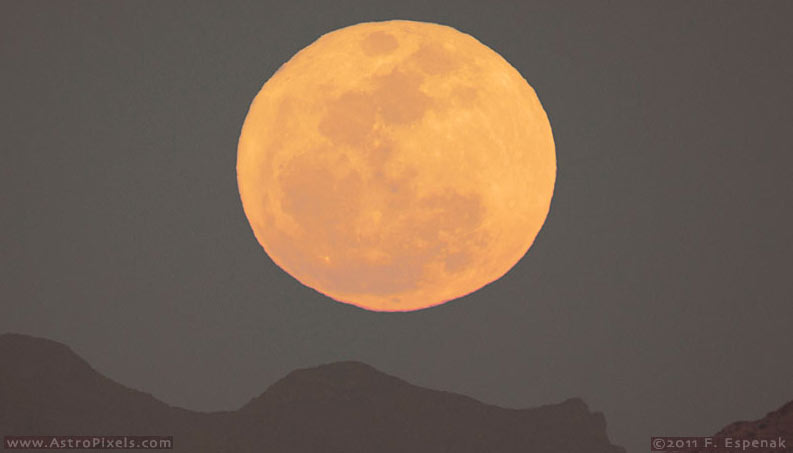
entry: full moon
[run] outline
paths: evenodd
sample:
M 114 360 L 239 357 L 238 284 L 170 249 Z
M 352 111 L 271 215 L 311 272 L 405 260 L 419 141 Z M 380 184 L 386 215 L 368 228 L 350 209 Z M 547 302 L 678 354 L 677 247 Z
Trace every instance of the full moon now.
M 375 311 L 411 311 L 438 305 L 476 291 L 506 274 L 530 249 L 549 212 L 556 174 L 555 146 L 549 121 L 532 87 L 503 57 L 471 36 L 447 26 L 411 21 L 386 21 L 354 25 L 325 34 L 293 56 L 264 84 L 250 106 L 239 140 L 237 162 L 238 184 L 243 207 L 257 240 L 276 264 L 303 284 L 339 301 Z

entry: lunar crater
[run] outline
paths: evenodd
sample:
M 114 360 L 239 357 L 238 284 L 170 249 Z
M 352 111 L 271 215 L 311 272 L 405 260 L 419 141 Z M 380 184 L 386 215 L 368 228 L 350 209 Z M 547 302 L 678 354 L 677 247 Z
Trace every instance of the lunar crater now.
M 367 56 L 376 56 L 390 53 L 398 48 L 399 46 L 398 40 L 393 35 L 383 31 L 377 31 L 367 34 L 361 43 L 361 46 Z

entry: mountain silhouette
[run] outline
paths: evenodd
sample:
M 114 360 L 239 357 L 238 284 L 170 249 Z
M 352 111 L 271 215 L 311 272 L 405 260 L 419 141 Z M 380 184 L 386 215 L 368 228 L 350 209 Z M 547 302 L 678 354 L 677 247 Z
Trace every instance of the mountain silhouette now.
M 769 413 L 764 417 L 760 419 L 752 421 L 739 421 L 731 423 L 713 435 L 714 438 L 731 438 L 735 440 L 775 439 L 780 437 L 787 440 L 787 448 L 783 449 L 760 450 L 756 449 L 746 451 L 753 451 L 765 453 L 774 451 L 779 452 L 787 452 L 792 451 L 790 443 L 793 438 L 793 401 L 790 401 L 778 409 Z M 715 450 L 687 450 L 686 453 L 711 453 Z
M 743 439 L 766 438 L 781 436 L 789 439 L 793 439 L 793 400 L 778 409 L 769 413 L 763 418 L 753 421 L 741 421 L 732 423 L 718 432 L 715 436 L 720 437 L 730 437 Z
M 133 435 L 174 436 L 174 451 L 192 452 L 357 453 L 438 452 L 624 453 L 624 449 L 609 443 L 604 415 L 590 412 L 582 399 L 571 399 L 559 404 L 530 409 L 507 409 L 485 404 L 465 396 L 418 387 L 359 362 L 340 362 L 292 372 L 237 411 L 202 413 L 170 406 L 145 393 L 130 389 L 101 375 L 67 347 L 54 341 L 17 334 L 0 334 L 0 435 Z

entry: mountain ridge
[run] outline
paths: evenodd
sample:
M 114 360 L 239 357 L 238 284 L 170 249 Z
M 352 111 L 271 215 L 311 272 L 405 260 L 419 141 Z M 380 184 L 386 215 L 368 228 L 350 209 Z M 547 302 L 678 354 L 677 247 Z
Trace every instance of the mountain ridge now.
M 249 452 L 276 451 L 281 453 L 336 452 L 453 452 L 625 453 L 623 448 L 612 445 L 608 439 L 604 414 L 590 411 L 581 398 L 571 398 L 561 403 L 526 409 L 504 409 L 463 395 L 420 387 L 356 361 L 338 362 L 295 370 L 273 384 L 236 411 L 214 412 L 196 412 L 169 405 L 144 392 L 134 390 L 105 377 L 67 346 L 55 341 L 18 334 L 1 334 L 0 339 L 0 362 L 15 365 L 0 367 L 0 434 L 7 435 L 101 434 L 106 435 L 173 435 L 176 451 L 203 452 Z
M 728 437 L 749 439 L 781 436 L 793 439 L 793 401 L 790 401 L 781 407 L 768 413 L 764 417 L 751 421 L 738 421 L 731 423 L 714 435 L 718 437 Z

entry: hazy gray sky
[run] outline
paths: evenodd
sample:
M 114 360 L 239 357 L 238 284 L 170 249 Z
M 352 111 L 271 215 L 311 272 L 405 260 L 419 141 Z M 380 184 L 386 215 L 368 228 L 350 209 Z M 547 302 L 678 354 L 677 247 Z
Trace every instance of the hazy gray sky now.
M 646 450 L 650 435 L 706 435 L 737 419 L 758 417 L 793 398 L 793 304 L 793 171 L 792 2 L 444 2 L 424 1 L 234 2 L 3 1 L 0 22 L 1 145 L 0 188 L 0 330 L 39 335 L 66 343 L 107 376 L 173 404 L 203 411 L 238 407 L 294 368 L 353 358 L 420 385 L 457 392 L 506 407 L 530 407 L 578 396 L 606 415 L 612 440 L 634 452 Z M 471 34 L 509 60 L 535 88 L 549 116 L 556 140 L 559 171 L 551 213 L 531 252 L 503 279 L 464 299 L 431 310 L 402 314 L 380 314 L 333 302 L 303 286 L 275 267 L 253 238 L 239 200 L 235 176 L 236 142 L 251 99 L 281 63 L 325 32 L 360 22 L 396 18 L 442 23 Z

